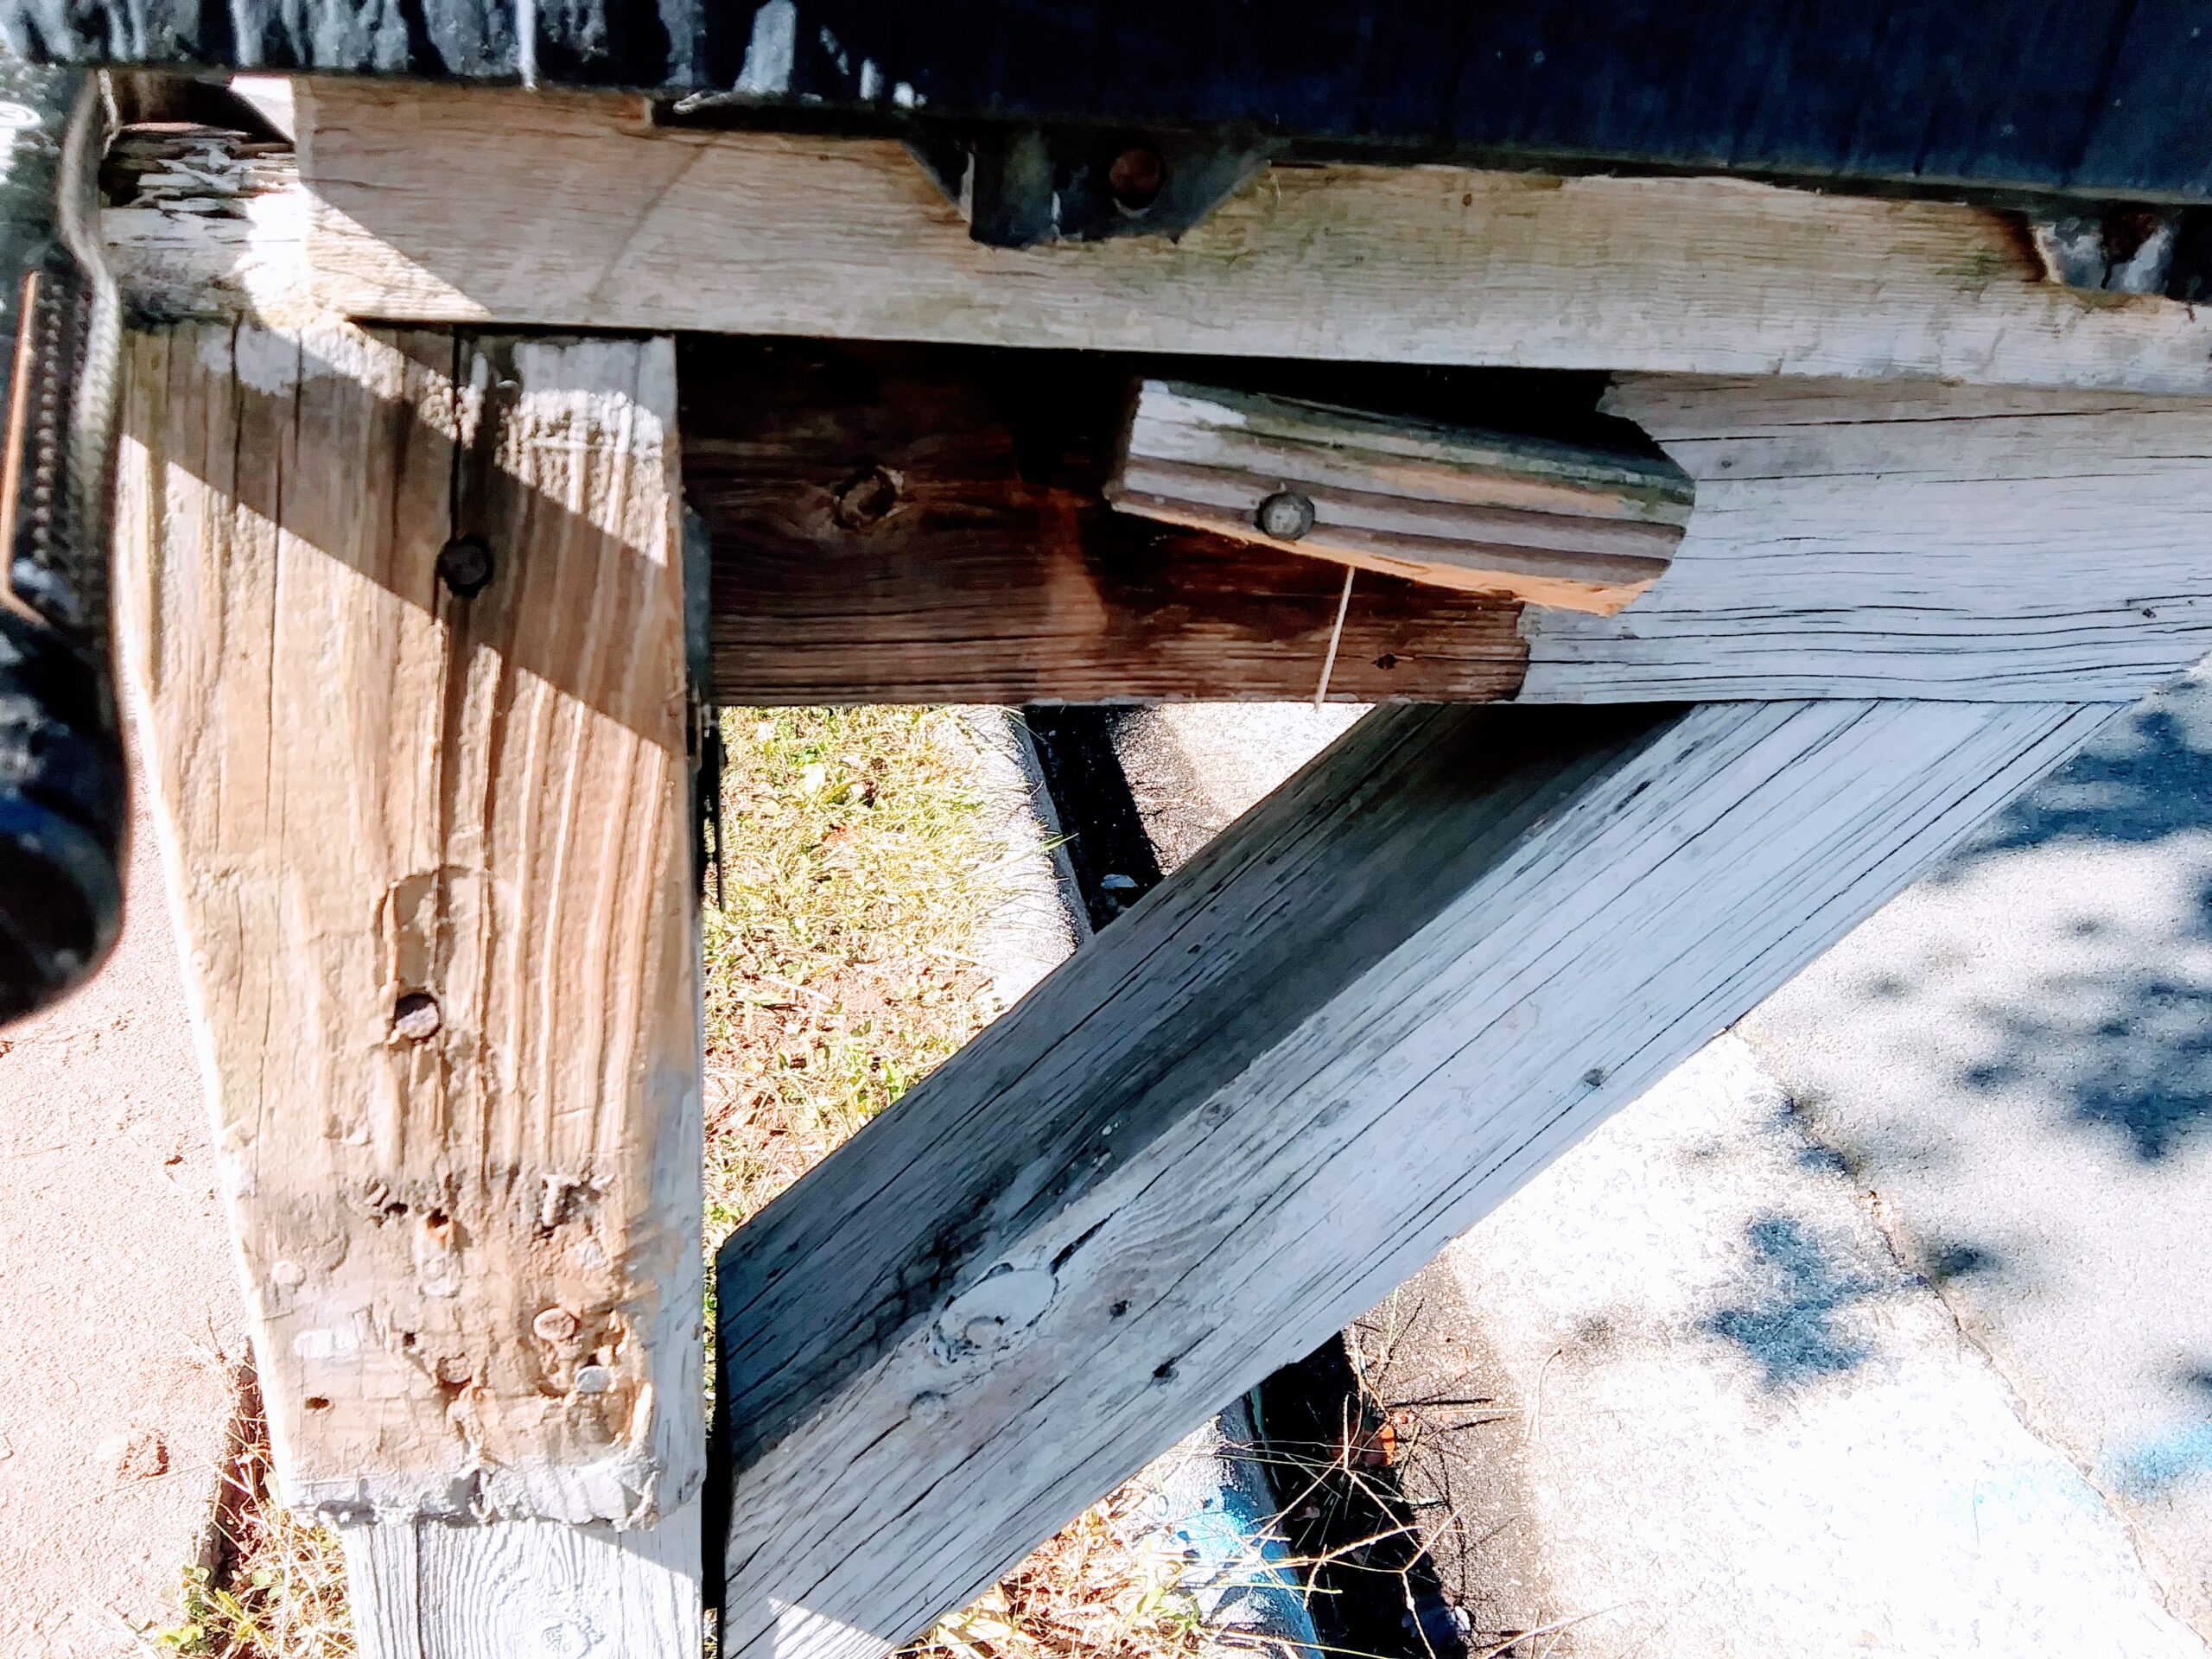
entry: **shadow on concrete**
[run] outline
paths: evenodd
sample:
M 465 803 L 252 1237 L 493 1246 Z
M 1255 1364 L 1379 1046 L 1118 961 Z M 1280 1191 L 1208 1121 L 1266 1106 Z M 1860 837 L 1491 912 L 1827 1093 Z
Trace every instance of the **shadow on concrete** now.
M 2212 687 L 2190 682 L 2162 693 L 2107 724 L 2076 757 L 2012 803 L 1948 860 L 1936 880 L 1956 875 L 1999 855 L 2065 838 L 2139 844 L 2212 826 Z
M 1853 1269 L 1847 1260 L 1793 1217 L 1769 1214 L 1749 1224 L 1745 1237 L 1754 1258 L 1748 1274 L 1734 1291 L 1737 1300 L 1706 1317 L 1701 1328 L 1739 1348 L 1760 1366 L 1763 1385 L 1771 1391 L 1794 1389 L 1855 1370 L 1869 1357 L 1872 1349 L 1843 1329 L 1838 1317 L 1849 1305 L 1879 1293 L 1881 1282 Z
M 1966 1070 L 1961 1080 L 1968 1089 L 1985 1091 L 2037 1082 L 2056 1093 L 2073 1122 L 2117 1134 L 2139 1160 L 2155 1163 L 2172 1154 L 2184 1138 L 2212 1124 L 2212 988 L 2177 981 L 2140 963 L 2122 975 L 2069 976 L 2050 982 L 2050 997 L 2037 1004 L 1985 1009 L 1985 1016 L 2001 1043 L 1997 1056 Z
M 2192 912 L 2160 922 L 2163 937 L 2118 942 L 2117 960 L 2093 973 L 2061 974 L 2046 981 L 2037 998 L 1981 1009 L 1996 1042 L 1994 1054 L 1960 1073 L 1960 1084 L 1979 1093 L 2030 1084 L 2048 1090 L 2073 1123 L 2117 1136 L 2139 1161 L 2157 1163 L 2212 1123 L 2212 984 L 2194 983 L 2174 972 L 2165 945 L 2212 940 L 2212 884 L 2207 884 Z M 2078 756 L 2005 810 L 1947 862 L 1934 880 L 1955 880 L 1995 859 L 2068 842 L 2140 846 L 2212 830 L 2212 686 L 2188 681 L 2113 720 Z M 2071 937 L 2094 939 L 2114 931 L 2111 920 L 2086 915 L 2071 925 Z

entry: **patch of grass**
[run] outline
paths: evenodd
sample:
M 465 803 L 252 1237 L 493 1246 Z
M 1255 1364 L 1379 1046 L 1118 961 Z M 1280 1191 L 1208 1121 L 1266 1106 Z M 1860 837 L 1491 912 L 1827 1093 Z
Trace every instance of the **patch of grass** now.
M 159 1652 L 199 1659 L 350 1659 L 356 1654 L 340 1547 L 330 1530 L 302 1522 L 273 1499 L 271 1457 L 258 1392 L 249 1372 L 239 1380 L 239 1408 L 217 1505 L 215 1563 L 194 1565 L 184 1571 L 180 1622 L 153 1638 Z
M 1131 1487 L 1086 1511 L 965 1611 L 940 1621 L 925 1637 L 902 1651 L 898 1659 L 1193 1659 L 1209 1647 L 1209 1632 L 1192 1596 L 1180 1587 L 1185 1564 L 1161 1531 L 1132 1525 L 1128 1514 L 1137 1493 Z
M 992 897 L 988 870 L 998 859 L 973 780 L 972 750 L 952 711 L 933 709 L 734 710 L 724 713 L 726 890 L 705 916 L 708 1249 L 976 1033 L 988 1018 L 987 984 L 970 952 Z

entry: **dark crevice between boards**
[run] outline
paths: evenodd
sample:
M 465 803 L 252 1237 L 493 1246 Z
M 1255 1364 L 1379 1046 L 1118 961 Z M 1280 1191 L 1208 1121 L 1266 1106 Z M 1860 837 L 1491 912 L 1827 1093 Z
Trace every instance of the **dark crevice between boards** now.
M 1276 1525 L 1303 1587 L 1323 1651 L 1383 1659 L 1465 1659 L 1468 1649 L 1393 1463 L 1387 1418 L 1359 1380 L 1341 1332 L 1268 1377 L 1247 1396 L 1256 1442 L 1249 1450 L 1265 1471 L 1280 1518 Z M 1162 880 L 1159 853 L 1147 833 L 1117 750 L 1115 733 L 1128 712 L 1102 707 L 1035 705 L 1022 715 L 1063 834 L 1066 855 L 1092 931 L 1108 927 Z

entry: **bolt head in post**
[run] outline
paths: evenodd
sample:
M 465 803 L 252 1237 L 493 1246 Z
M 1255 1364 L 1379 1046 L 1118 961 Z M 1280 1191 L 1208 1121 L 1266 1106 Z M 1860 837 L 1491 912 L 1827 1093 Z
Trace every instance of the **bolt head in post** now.
M 1284 490 L 1271 493 L 1261 501 L 1255 514 L 1255 525 L 1264 534 L 1276 540 L 1296 541 L 1309 533 L 1315 524 L 1315 509 L 1311 500 L 1298 492 Z
M 1158 151 L 1147 145 L 1136 144 L 1122 149 L 1109 166 L 1108 186 L 1117 207 L 1130 213 L 1143 213 L 1157 200 L 1166 183 L 1166 166 Z
M 436 572 L 442 584 L 458 598 L 471 599 L 488 585 L 495 570 L 490 549 L 480 537 L 470 535 L 455 537 L 447 542 L 436 557 Z

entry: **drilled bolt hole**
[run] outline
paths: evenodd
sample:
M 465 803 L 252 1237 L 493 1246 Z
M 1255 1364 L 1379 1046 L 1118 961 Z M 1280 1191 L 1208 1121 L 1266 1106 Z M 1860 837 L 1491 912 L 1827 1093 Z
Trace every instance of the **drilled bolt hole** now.
M 442 1016 L 436 999 L 429 992 L 415 991 L 404 994 L 394 1003 L 391 1025 L 396 1036 L 410 1042 L 423 1042 L 435 1035 L 441 1028 Z

